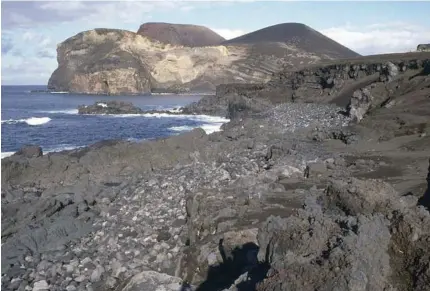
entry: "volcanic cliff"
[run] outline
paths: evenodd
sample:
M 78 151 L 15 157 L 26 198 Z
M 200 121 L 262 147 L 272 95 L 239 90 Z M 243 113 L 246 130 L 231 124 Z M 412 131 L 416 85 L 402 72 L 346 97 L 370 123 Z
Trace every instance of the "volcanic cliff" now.
M 324 60 L 357 56 L 359 55 L 308 27 L 302 24 L 289 23 L 271 27 L 248 34 L 242 38 L 235 39 L 216 46 L 200 46 L 216 40 L 213 33 L 208 29 L 186 27 L 164 24 L 152 24 L 143 24 L 137 33 L 123 30 L 109 29 L 96 29 L 79 33 L 58 45 L 57 52 L 58 67 L 51 76 L 48 85 L 49 90 L 97 94 L 139 94 L 160 91 L 168 92 L 213 91 L 217 85 L 227 83 L 266 83 L 273 74 L 285 68 L 294 69 Z M 207 40 L 202 36 L 206 34 Z

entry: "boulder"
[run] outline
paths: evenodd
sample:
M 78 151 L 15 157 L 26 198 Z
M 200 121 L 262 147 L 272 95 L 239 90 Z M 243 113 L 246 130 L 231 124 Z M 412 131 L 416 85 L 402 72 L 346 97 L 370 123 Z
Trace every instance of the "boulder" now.
M 40 157 L 43 156 L 43 152 L 41 147 L 37 145 L 26 145 L 22 147 L 13 155 L 15 156 L 19 156 L 23 157 L 28 158 Z
M 265 224 L 261 226 L 258 233 L 259 260 L 271 265 L 266 278 L 259 283 L 256 290 L 401 290 L 428 290 L 430 279 L 428 261 L 429 253 L 428 242 L 430 233 L 429 222 L 430 216 L 428 212 L 406 204 L 391 186 L 379 180 L 364 180 L 353 179 L 345 181 L 335 181 L 324 193 L 308 194 L 303 208 L 288 218 L 269 217 Z

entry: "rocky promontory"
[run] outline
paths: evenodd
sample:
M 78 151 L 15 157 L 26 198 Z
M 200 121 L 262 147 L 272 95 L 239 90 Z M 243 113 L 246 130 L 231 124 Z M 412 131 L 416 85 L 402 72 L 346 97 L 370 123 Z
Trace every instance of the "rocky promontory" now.
M 81 114 L 141 114 L 144 112 L 141 108 L 134 106 L 131 102 L 115 101 L 98 101 L 91 105 L 82 105 L 78 106 L 78 113 Z
M 106 29 L 96 29 L 79 33 L 58 45 L 57 50 L 58 67 L 53 73 L 48 83 L 48 89 L 56 91 L 66 91 L 76 93 L 105 94 L 147 94 L 153 91 L 162 92 L 207 92 L 214 91 L 217 85 L 228 83 L 263 83 L 269 81 L 272 75 L 286 67 L 294 69 L 324 60 L 357 56 L 359 55 L 304 25 L 290 24 L 286 23 L 279 27 L 268 27 L 263 33 L 259 31 L 246 35 L 250 41 L 244 42 L 232 40 L 225 43 L 209 46 L 187 46 L 183 44 L 191 44 L 188 40 L 203 40 L 202 34 L 209 36 L 210 29 L 191 30 L 187 40 L 178 41 L 169 33 L 164 39 L 165 24 L 144 24 L 139 33 L 124 30 Z M 306 45 L 309 43 L 316 44 L 324 50 L 318 50 L 313 46 Z M 183 28 L 175 26 L 177 33 Z M 267 33 L 270 37 L 264 38 Z M 189 27 L 184 28 L 187 32 Z
M 120 141 L 103 141 L 83 149 L 40 155 L 32 151 L 2 159 L 2 289 L 9 290 L 235 290 L 273 291 L 278 290 L 411 290 L 428 291 L 430 284 L 430 214 L 428 209 L 430 140 L 430 88 L 429 53 L 413 53 L 402 55 L 385 55 L 334 62 L 290 73 L 286 71 L 274 76 L 271 82 L 260 86 L 231 85 L 219 87 L 217 95 L 185 108 L 191 112 L 208 103 L 215 113 L 229 114 L 232 120 L 223 126 L 222 131 L 207 135 L 201 128 L 169 138 L 139 143 Z M 329 78 L 340 86 L 325 87 Z M 350 110 L 356 105 L 362 119 Z

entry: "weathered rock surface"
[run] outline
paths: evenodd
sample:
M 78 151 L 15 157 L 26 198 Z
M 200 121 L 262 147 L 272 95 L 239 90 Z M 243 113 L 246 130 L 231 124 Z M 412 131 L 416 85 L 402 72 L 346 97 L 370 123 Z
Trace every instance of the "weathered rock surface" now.
M 78 113 L 81 114 L 140 114 L 144 111 L 138 107 L 134 106 L 131 102 L 115 101 L 98 101 L 91 105 L 80 105 L 78 108 Z
M 18 151 L 13 155 L 18 156 L 22 156 L 26 158 L 40 157 L 43 156 L 43 151 L 41 147 L 36 145 L 28 145 L 24 146 Z
M 189 47 L 156 41 L 140 34 L 129 31 L 109 29 L 96 29 L 79 33 L 60 44 L 57 49 L 58 68 L 53 73 L 48 83 L 48 88 L 52 90 L 80 93 L 105 94 L 140 94 L 154 91 L 183 92 L 194 91 L 203 92 L 214 91 L 217 85 L 225 83 L 263 83 L 271 79 L 272 74 L 279 71 L 286 66 L 291 69 L 315 63 L 321 60 L 358 55 L 316 32 L 304 34 L 300 42 L 288 44 L 288 35 L 284 36 L 281 31 L 274 31 L 276 38 L 262 41 L 201 47 Z M 313 47 L 303 45 L 315 37 L 321 46 L 328 42 L 330 51 L 315 52 Z M 157 33 L 165 30 L 155 31 L 156 39 L 165 37 Z M 173 36 L 166 36 L 170 41 Z M 270 33 L 271 28 L 265 33 Z
M 262 95 L 258 86 L 223 86 L 211 106 L 218 106 L 233 119 L 222 127 L 223 131 L 207 135 L 200 129 L 170 138 L 140 143 L 104 141 L 87 148 L 29 158 L 18 154 L 2 160 L 2 290 L 31 290 L 48 286 L 49 290 L 124 290 L 146 289 L 163 290 L 296 290 L 427 290 L 430 285 L 429 267 L 430 215 L 421 198 L 428 190 L 430 145 L 428 121 L 430 114 L 430 73 L 425 65 L 403 71 L 398 64 L 404 56 L 379 56 L 381 64 L 389 62 L 398 67 L 366 84 L 353 87 L 341 107 L 332 103 L 344 91 L 333 91 L 334 96 L 314 99 L 315 103 L 304 103 L 299 100 L 313 101 L 307 95 L 282 101 L 276 94 Z M 359 123 L 351 122 L 352 117 L 344 112 L 354 92 L 369 87 L 373 97 L 369 108 Z M 388 101 L 373 89 L 379 87 L 391 92 Z M 267 92 L 281 92 L 282 83 L 273 83 Z M 301 89 L 306 91 L 314 75 L 309 72 Z M 429 61 L 422 54 L 413 53 L 422 64 Z M 294 73 L 286 86 L 297 79 Z
M 163 43 L 178 46 L 200 47 L 205 46 L 216 46 L 221 44 L 225 39 L 213 31 L 206 27 L 197 25 L 163 23 L 151 22 L 142 24 L 136 34 L 138 34 Z
M 394 135 L 401 135 L 406 131 L 410 132 L 425 133 L 429 127 L 426 111 L 419 105 L 428 102 L 426 98 L 428 92 L 429 80 L 428 75 L 430 70 L 429 53 L 409 53 L 411 54 L 383 55 L 376 57 L 366 57 L 311 66 L 295 72 L 284 71 L 275 75 L 269 83 L 257 85 L 230 84 L 218 86 L 215 97 L 208 95 L 199 101 L 184 108 L 184 112 L 210 114 L 234 117 L 235 113 L 239 118 L 246 112 L 261 112 L 274 105 L 285 102 L 304 103 L 312 102 L 323 103 L 333 103 L 346 108 L 344 112 L 360 123 L 364 116 L 374 111 L 380 111 L 378 116 L 384 116 L 384 128 L 380 128 L 381 124 L 376 122 L 377 126 L 372 126 L 373 117 L 364 120 L 363 126 L 373 127 L 373 132 L 379 135 L 382 140 Z M 393 110 L 398 110 L 399 120 L 386 121 L 385 111 L 388 115 Z M 410 94 L 409 98 L 403 97 Z

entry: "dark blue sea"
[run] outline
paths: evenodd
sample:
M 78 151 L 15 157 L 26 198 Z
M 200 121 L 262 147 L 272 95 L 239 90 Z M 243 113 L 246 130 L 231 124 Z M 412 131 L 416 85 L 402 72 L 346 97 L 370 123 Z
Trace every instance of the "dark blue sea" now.
M 218 130 L 225 119 L 201 115 L 188 115 L 181 116 L 162 114 L 121 115 L 78 115 L 77 110 L 78 105 L 90 105 L 98 101 L 107 101 L 111 100 L 128 101 L 144 110 L 173 110 L 190 103 L 199 100 L 202 96 L 168 95 L 138 96 L 111 96 L 89 95 L 77 95 L 65 93 L 32 93 L 31 90 L 45 90 L 45 86 L 1 86 L 1 146 L 2 158 L 12 154 L 25 144 L 36 144 L 41 146 L 44 152 L 60 151 L 89 145 L 102 140 L 113 139 L 122 139 L 136 142 L 174 135 L 200 126 L 208 133 Z

